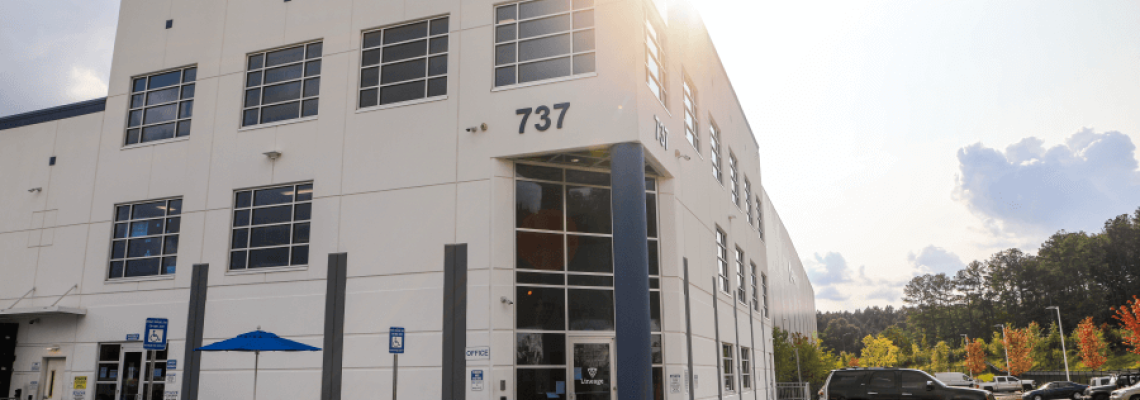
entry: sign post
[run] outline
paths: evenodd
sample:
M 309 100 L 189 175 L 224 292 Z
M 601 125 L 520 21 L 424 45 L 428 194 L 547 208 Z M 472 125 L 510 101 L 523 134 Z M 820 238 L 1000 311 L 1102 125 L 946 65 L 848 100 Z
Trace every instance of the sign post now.
M 144 349 L 149 350 L 165 350 L 167 343 L 167 334 L 168 320 L 164 318 L 147 318 L 146 323 Z
M 405 343 L 404 338 L 404 328 L 400 327 L 390 327 L 389 348 L 389 352 L 393 354 L 393 369 L 392 400 L 397 400 L 398 355 L 404 352 Z

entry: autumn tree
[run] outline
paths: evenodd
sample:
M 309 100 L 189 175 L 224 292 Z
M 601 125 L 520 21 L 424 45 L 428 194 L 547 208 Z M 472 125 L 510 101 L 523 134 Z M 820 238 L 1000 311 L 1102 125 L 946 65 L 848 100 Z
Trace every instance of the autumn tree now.
M 967 345 L 967 349 L 966 366 L 972 375 L 978 375 L 986 370 L 985 360 L 984 341 L 981 339 L 976 339 L 975 341 Z
M 863 340 L 864 346 L 860 360 L 860 364 L 867 367 L 892 367 L 897 365 L 899 349 L 890 339 L 882 336 L 874 337 L 868 334 Z
M 944 372 L 949 370 L 949 359 L 950 349 L 948 344 L 944 341 L 939 341 L 931 351 L 930 362 L 930 368 L 931 372 Z
M 1107 351 L 1107 345 L 1099 328 L 1097 328 L 1093 321 L 1093 317 L 1089 316 L 1080 322 L 1077 328 L 1078 346 L 1079 354 L 1084 365 L 1096 371 L 1107 362 L 1106 349 Z
M 1117 307 L 1114 318 L 1119 320 L 1123 331 L 1122 334 L 1124 343 L 1130 347 L 1129 351 L 1136 354 L 1140 354 L 1140 297 L 1134 295 L 1132 301 L 1126 302 L 1124 306 Z
M 1009 374 L 1015 376 L 1031 369 L 1033 364 L 1031 331 L 1030 328 L 1014 329 L 1004 327 L 1006 334 L 1005 346 L 1008 350 L 1009 364 L 1008 368 Z

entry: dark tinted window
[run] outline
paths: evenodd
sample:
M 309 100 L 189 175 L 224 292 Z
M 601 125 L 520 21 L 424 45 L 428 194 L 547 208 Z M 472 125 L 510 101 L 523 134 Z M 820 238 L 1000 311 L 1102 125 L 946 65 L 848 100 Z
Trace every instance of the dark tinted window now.
M 912 371 L 901 371 L 901 388 L 903 391 L 914 390 L 925 390 L 926 384 L 927 381 L 931 381 L 935 380 L 921 373 Z
M 516 333 L 516 365 L 565 365 L 566 361 L 565 354 L 565 335 L 560 333 Z
M 873 372 L 869 385 L 870 388 L 885 390 L 897 389 L 897 385 L 895 372 L 887 371 Z
M 858 371 L 839 371 L 834 374 L 829 383 L 829 387 L 833 387 L 854 385 L 860 383 L 866 375 L 866 372 Z

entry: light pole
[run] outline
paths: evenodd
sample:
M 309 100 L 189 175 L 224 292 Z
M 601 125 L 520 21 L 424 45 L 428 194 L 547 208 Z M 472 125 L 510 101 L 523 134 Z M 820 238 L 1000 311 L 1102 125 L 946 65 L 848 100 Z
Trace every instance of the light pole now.
M 1062 344 L 1062 349 L 1064 360 L 1066 372 L 1066 380 L 1071 381 L 1069 373 L 1069 367 L 1067 361 L 1067 353 L 1065 349 L 1065 338 L 1063 333 L 1063 329 L 1061 323 L 1061 319 L 1059 307 L 1055 306 L 1050 306 L 1045 309 L 1051 309 L 1056 311 L 1057 315 L 1058 322 L 1058 326 L 1061 338 Z
M 1010 370 L 1011 367 L 1009 362 L 1008 351 L 1008 347 L 1006 337 L 1006 330 L 1004 324 L 998 324 L 993 326 L 996 328 L 1001 328 L 1002 330 L 1003 343 L 1003 347 L 1005 354 L 1006 363 L 1007 369 L 1007 375 L 1011 375 Z

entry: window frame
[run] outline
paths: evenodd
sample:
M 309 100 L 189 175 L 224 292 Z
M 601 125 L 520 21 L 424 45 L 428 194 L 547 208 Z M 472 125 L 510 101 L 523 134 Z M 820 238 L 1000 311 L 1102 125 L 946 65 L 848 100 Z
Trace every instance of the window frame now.
M 723 172 L 721 160 L 721 149 L 720 130 L 715 121 L 710 118 L 709 126 L 710 132 L 709 144 L 710 150 L 710 157 L 713 169 L 712 174 L 715 180 L 723 186 Z
M 734 251 L 735 262 L 736 266 L 736 274 L 737 284 L 736 295 L 737 301 L 743 304 L 747 304 L 747 288 L 745 284 L 745 276 L 744 263 L 745 253 L 738 245 Z
M 186 140 L 192 132 L 192 119 L 194 98 L 196 94 L 197 72 L 197 63 L 184 66 L 162 70 L 157 72 L 134 76 L 129 79 L 130 85 L 126 99 L 127 105 L 124 125 L 122 147 L 126 148 L 143 146 L 178 140 Z M 170 105 L 175 105 L 174 118 L 169 120 L 150 124 L 145 123 L 146 110 Z M 145 128 L 167 124 L 174 124 L 172 137 L 143 141 Z M 154 77 L 168 74 L 176 71 L 180 72 L 178 84 L 153 89 L 149 89 L 149 80 Z M 175 100 L 151 105 L 147 105 L 147 98 L 150 93 L 169 90 L 176 87 L 178 95 Z M 134 111 L 139 111 L 139 125 L 131 125 L 131 116 Z M 185 104 L 189 102 L 190 115 L 181 118 Z M 143 89 L 139 90 L 135 88 L 139 79 L 145 79 Z M 135 96 L 142 96 L 141 105 L 135 107 Z M 131 139 L 132 131 L 136 131 L 137 138 L 132 144 Z M 187 86 L 193 92 L 190 96 L 184 97 Z M 184 123 L 187 130 L 183 133 L 180 128 Z M 194 74 L 188 81 L 187 74 Z
M 759 237 L 763 242 L 764 239 L 763 213 L 762 202 L 758 192 L 755 198 L 756 208 L 756 226 Z
M 664 30 L 668 27 L 663 21 L 655 20 L 652 13 L 646 16 L 645 27 L 646 31 L 645 38 L 645 52 L 646 84 L 663 107 L 668 111 L 668 90 L 667 86 L 669 75 L 666 62 L 667 57 L 665 47 L 666 38 Z M 659 72 L 659 77 L 652 74 L 653 67 L 650 65 L 653 64 Z
M 156 279 L 171 279 L 177 272 L 177 249 L 179 245 L 181 230 L 181 219 L 184 210 L 182 196 L 174 196 L 147 200 L 113 204 L 109 238 L 110 242 L 107 257 L 107 268 L 104 278 L 104 282 L 113 282 Z M 130 241 L 149 238 L 155 238 L 160 240 L 158 254 L 153 256 L 130 257 Z M 158 273 L 151 275 L 127 276 L 129 262 L 133 260 L 152 259 L 158 259 Z M 140 221 L 162 220 L 162 233 L 136 236 L 131 235 L 131 226 Z M 135 206 L 149 204 L 164 201 L 164 215 L 157 217 L 141 218 L 135 219 L 133 213 Z M 123 256 L 115 259 L 114 248 L 116 242 L 123 242 Z M 166 254 L 168 238 L 175 238 L 174 253 Z M 117 214 L 121 207 L 128 207 L 128 215 L 126 219 L 119 219 Z M 125 225 L 125 236 L 117 238 L 115 233 L 117 225 Z M 115 262 L 121 263 L 121 274 L 115 277 L 111 276 Z M 175 218 L 179 227 L 176 232 L 169 232 L 171 222 Z M 178 209 L 175 214 L 171 214 L 172 203 L 178 202 Z M 172 259 L 173 265 L 167 265 L 167 258 Z M 173 268 L 172 272 L 167 272 L 167 268 Z
M 726 342 L 721 342 L 721 349 L 722 375 L 722 384 L 726 392 L 732 393 L 736 393 L 735 376 L 736 372 L 732 370 L 737 368 L 734 360 L 736 349 L 736 345 Z
M 738 161 L 733 152 L 729 149 L 729 180 L 730 198 L 733 204 L 738 208 L 740 207 L 740 193 Z
M 744 184 L 743 185 L 744 192 L 743 203 L 745 205 L 745 209 L 744 209 L 749 226 L 754 226 L 753 214 L 753 210 L 751 188 L 751 184 L 749 179 L 745 176 L 743 180 Z
M 698 112 L 696 91 L 693 87 L 692 80 L 685 76 L 683 82 L 683 95 L 685 126 L 685 135 L 687 140 L 700 156 L 700 144 Z
M 720 284 L 720 291 L 726 294 L 731 294 L 730 285 L 728 274 L 727 234 L 721 229 L 718 226 L 715 231 L 717 250 L 718 280 Z
M 449 72 L 451 63 L 450 41 L 451 25 L 450 14 L 442 14 L 368 29 L 360 31 L 360 48 L 358 52 L 359 61 L 357 65 L 357 82 L 355 101 L 356 111 L 361 112 L 390 108 L 446 99 L 448 95 Z M 421 77 L 383 84 L 383 70 L 385 66 L 396 65 L 415 61 L 420 59 L 424 60 L 425 75 Z M 384 88 L 414 83 L 419 81 L 424 81 L 423 97 L 381 104 L 382 99 L 381 95 Z M 388 62 L 383 61 L 384 49 L 416 42 L 421 40 L 426 42 L 424 54 Z M 420 23 L 427 23 L 427 32 L 425 36 L 392 43 L 385 43 L 383 38 L 387 31 Z M 364 70 L 377 68 L 376 84 L 363 88 Z M 361 106 L 363 93 L 368 90 L 375 90 L 376 105 Z M 441 74 L 431 75 L 431 60 L 440 58 L 444 59 L 444 70 Z M 365 36 L 378 32 L 381 36 L 380 44 L 370 47 L 365 47 Z M 379 61 L 374 64 L 364 65 L 365 53 L 374 50 L 379 52 Z M 432 26 L 440 20 L 446 20 L 447 27 L 444 33 L 432 34 Z M 431 82 L 443 79 L 443 94 L 432 95 Z M 431 53 L 431 43 L 442 38 L 446 44 L 442 52 Z
M 759 296 L 758 292 L 757 275 L 757 267 L 756 262 L 750 261 L 751 274 L 749 278 L 752 291 L 752 308 L 756 311 L 760 311 Z
M 740 386 L 742 391 L 748 390 L 752 389 L 751 380 L 752 380 L 751 367 L 751 350 L 749 347 L 739 346 L 740 352 L 740 366 L 739 370 L 740 376 Z
M 763 314 L 764 318 L 769 318 L 769 312 L 768 289 L 768 278 L 766 273 L 761 272 L 761 276 L 763 305 Z
M 520 5 L 541 0 L 522 0 L 493 5 L 492 10 L 492 34 L 491 81 L 492 91 L 503 90 L 592 76 L 597 75 L 596 5 L 594 0 L 588 0 L 588 5 L 579 7 L 576 3 L 583 0 L 562 0 L 570 6 L 567 10 L 520 20 Z M 522 43 L 561 36 L 559 35 L 570 35 L 570 52 L 520 61 Z M 521 66 L 555 60 L 568 57 L 570 66 L 569 74 L 520 82 Z M 523 39 L 519 38 L 519 27 L 521 23 L 559 17 L 563 15 L 570 15 L 570 29 L 537 35 Z M 578 51 L 574 45 L 574 36 L 579 32 L 593 31 L 593 36 L 588 50 Z M 498 59 L 499 47 L 513 46 L 513 56 L 511 61 L 500 63 Z M 574 28 L 575 14 L 587 12 L 590 16 L 590 25 Z M 513 26 L 513 39 L 498 40 L 499 27 Z M 514 6 L 515 18 L 500 21 L 498 16 L 499 10 Z M 512 69 L 513 77 L 510 83 L 499 84 L 498 71 Z M 588 71 L 576 72 L 575 60 L 581 58 L 585 64 L 592 57 Z
M 305 269 L 312 263 L 312 253 L 308 251 L 306 262 L 301 264 L 293 264 L 294 252 L 296 248 L 307 247 L 311 251 L 313 243 L 313 205 L 315 205 L 314 181 L 304 181 L 302 182 L 288 183 L 238 189 L 231 191 L 230 222 L 227 249 L 227 257 L 226 272 L 230 274 L 258 273 L 284 270 Z M 251 247 L 253 229 L 275 226 L 289 226 L 289 244 Z M 288 257 L 285 265 L 262 267 L 250 267 L 250 261 L 251 257 L 250 253 L 254 250 L 274 249 L 275 248 L 288 248 Z M 253 220 L 253 210 L 280 207 L 286 205 L 290 206 L 290 219 L 286 222 L 278 222 L 254 225 Z M 292 201 L 256 206 L 256 195 L 258 191 L 281 188 L 293 186 Z M 295 242 L 296 226 L 300 224 L 307 224 L 309 228 L 309 235 L 307 241 L 303 243 Z M 246 230 L 245 248 L 233 248 L 235 234 L 240 230 Z M 310 204 L 310 214 L 308 219 L 297 219 L 297 208 L 298 204 Z M 297 201 L 297 193 L 302 186 L 310 186 L 310 199 Z M 248 222 L 240 227 L 236 225 L 238 211 L 249 210 Z M 238 206 L 238 194 L 244 192 L 250 192 L 250 204 L 246 206 Z M 244 261 L 241 268 L 234 268 L 234 255 L 239 252 L 243 253 Z
M 239 97 L 240 111 L 238 116 L 239 130 L 246 130 L 312 120 L 319 118 L 320 83 L 322 76 L 324 55 L 323 38 L 286 45 L 274 48 L 247 53 L 244 57 L 244 67 L 241 77 L 242 87 Z M 299 97 L 273 103 L 267 105 L 264 100 L 265 94 L 265 88 L 284 85 L 295 82 L 301 82 Z M 297 117 L 266 122 L 262 122 L 264 108 L 288 104 L 293 102 L 298 104 Z M 281 80 L 269 84 L 265 84 L 265 73 L 269 70 L 291 66 L 298 64 L 302 66 L 301 76 L 297 78 Z M 299 47 L 303 49 L 302 58 L 298 61 L 293 61 L 271 66 L 266 65 L 266 56 L 270 53 Z M 309 96 L 305 95 L 308 82 L 316 79 L 317 94 Z M 247 105 L 248 93 L 253 90 L 257 90 L 258 104 L 251 106 Z M 246 124 L 246 113 L 253 110 L 257 111 L 257 122 L 252 124 Z M 306 115 L 305 107 L 310 101 L 318 109 L 312 115 Z M 258 68 L 251 68 L 251 59 L 256 56 L 260 56 L 260 63 Z M 320 55 L 310 57 L 310 48 L 315 45 L 319 47 Z M 309 66 L 311 62 L 316 62 L 316 69 L 321 70 L 309 76 Z M 258 84 L 250 86 L 250 75 L 258 73 Z

